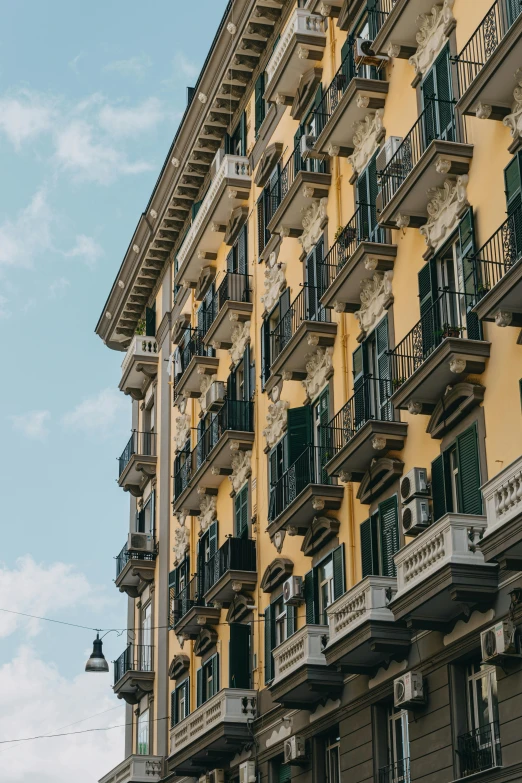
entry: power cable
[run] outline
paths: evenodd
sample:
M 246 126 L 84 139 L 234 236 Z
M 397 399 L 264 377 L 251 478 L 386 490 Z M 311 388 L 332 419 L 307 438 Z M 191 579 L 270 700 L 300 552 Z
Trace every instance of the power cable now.
M 0 740 L 0 745 L 37 740 L 38 739 L 53 738 L 57 737 L 70 736 L 103 731 L 108 731 L 113 729 L 125 727 L 134 725 L 131 723 L 126 723 L 107 727 L 87 729 L 79 731 L 59 733 L 39 735 L 7 740 Z M 158 722 L 164 720 L 168 720 L 168 717 L 152 719 L 152 722 Z

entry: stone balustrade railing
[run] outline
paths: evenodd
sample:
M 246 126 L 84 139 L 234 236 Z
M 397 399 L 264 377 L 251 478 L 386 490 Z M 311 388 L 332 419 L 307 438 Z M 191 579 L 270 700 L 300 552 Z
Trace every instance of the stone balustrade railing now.
M 487 528 L 485 533 L 486 537 L 495 530 L 511 521 L 522 514 L 522 456 L 501 471 L 484 485 L 482 489 L 487 520 Z
M 306 625 L 287 639 L 273 651 L 275 676 L 274 683 L 290 674 L 303 665 L 326 665 L 326 660 L 323 651 L 328 641 L 329 633 L 328 625 Z
M 330 644 L 334 643 L 338 638 L 346 636 L 367 620 L 394 622 L 393 613 L 387 608 L 397 591 L 397 580 L 391 577 L 369 576 L 358 583 L 327 608 L 330 637 Z
M 398 597 L 424 580 L 449 563 L 474 564 L 484 564 L 484 559 L 478 545 L 486 527 L 486 516 L 479 516 L 449 513 L 429 527 L 412 542 L 400 550 L 394 557 L 397 570 Z
M 156 357 L 158 352 L 158 346 L 155 338 L 143 335 L 135 335 L 132 339 L 121 366 L 122 375 L 123 377 L 134 359 L 145 358 L 153 356 Z
M 299 33 L 305 34 L 308 36 L 316 35 L 324 40 L 325 26 L 325 22 L 323 17 L 316 14 L 312 14 L 304 9 L 296 9 L 282 35 L 274 51 L 266 69 L 266 84 L 268 85 L 273 77 L 279 65 L 285 56 L 294 36 Z
M 153 783 L 160 780 L 163 776 L 163 758 L 160 756 L 136 755 L 131 755 L 103 777 L 99 781 L 99 783 L 143 783 L 148 782 Z

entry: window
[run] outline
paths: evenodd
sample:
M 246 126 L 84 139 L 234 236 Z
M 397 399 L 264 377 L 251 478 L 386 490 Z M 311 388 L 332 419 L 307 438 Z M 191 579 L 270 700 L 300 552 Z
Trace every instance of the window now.
M 392 391 L 390 377 L 388 316 L 386 315 L 357 349 L 352 353 L 353 370 L 354 410 L 353 431 L 348 434 L 352 436 L 370 417 L 385 421 L 390 421 L 394 419 L 393 407 L 390 401 Z
M 136 532 L 145 533 L 148 535 L 154 536 L 155 530 L 155 524 L 154 520 L 155 514 L 155 493 L 152 492 L 144 504 L 142 509 L 136 513 Z
M 234 499 L 234 534 L 236 538 L 248 538 L 248 509 L 249 491 L 248 484 L 245 484 L 236 495 Z
M 265 72 L 261 72 L 256 80 L 255 89 L 255 132 L 257 136 L 266 114 L 266 103 L 264 98 L 265 86 Z
M 156 333 L 156 309 L 154 303 L 153 306 L 149 308 L 149 307 L 146 308 L 145 321 L 145 332 L 146 336 L 155 337 Z
M 345 591 L 344 558 L 344 545 L 340 545 L 330 554 L 305 575 L 304 586 L 307 624 L 327 624 L 328 620 L 326 610 L 328 606 L 343 595 Z
M 483 664 L 479 661 L 473 661 L 466 668 L 466 700 L 468 733 L 458 737 L 458 753 L 461 776 L 465 777 L 502 764 L 500 738 L 498 722 L 498 705 L 496 671 L 495 667 Z
M 216 653 L 203 664 L 197 671 L 197 706 L 200 706 L 219 692 L 219 655 Z
M 360 526 L 362 578 L 372 575 L 388 576 L 392 577 L 396 576 L 394 557 L 399 548 L 398 509 L 396 494 L 380 503 L 376 512 Z
M 477 427 L 474 423 L 473 425 L 457 436 L 454 443 L 433 461 L 431 466 L 432 478 L 433 517 L 435 522 L 448 512 L 478 515 L 482 513 L 482 499 L 480 490 L 481 482 Z
M 274 667 L 273 650 L 281 644 L 295 632 L 296 628 L 296 620 L 295 607 L 285 604 L 281 595 L 281 597 L 267 607 L 265 611 L 264 622 L 265 646 L 265 684 L 271 681 L 274 676 Z
M 231 371 L 227 381 L 227 399 L 234 400 L 247 401 L 252 400 L 255 390 L 255 363 L 251 360 L 252 354 L 250 345 L 246 345 L 242 360 Z
M 324 255 L 324 238 L 322 235 L 307 257 L 305 263 L 306 278 L 307 310 L 306 317 L 311 320 L 324 321 L 329 320 L 329 311 L 321 304 L 320 299 L 324 292 L 324 279 L 322 263 Z
M 434 139 L 442 139 L 450 141 L 456 141 L 456 126 L 449 52 L 449 47 L 446 47 L 437 58 L 431 69 L 427 72 L 421 85 L 421 90 L 424 113 L 424 120 L 425 148 Z
M 203 337 L 211 326 L 217 314 L 215 311 L 216 304 L 215 299 L 215 284 L 212 283 L 204 296 L 201 304 L 197 312 L 197 321 L 199 336 Z
M 341 779 L 340 768 L 340 738 L 338 730 L 326 738 L 325 747 L 325 754 L 326 783 L 340 783 Z
M 137 724 L 137 755 L 149 755 L 149 710 L 147 709 L 139 713 Z
M 280 163 L 277 163 L 273 169 L 265 186 L 257 202 L 258 245 L 258 249 L 259 255 L 263 251 L 270 238 L 271 234 L 268 230 L 268 224 L 280 203 L 281 195 L 280 191 L 281 187 L 281 183 L 280 179 L 281 169 Z
M 171 693 L 171 726 L 173 726 L 185 719 L 190 713 L 190 679 L 186 678 L 183 682 L 176 687 Z
M 409 773 L 409 746 L 408 723 L 408 712 L 405 710 L 399 710 L 394 707 L 389 707 L 387 714 L 387 740 L 388 766 L 379 770 L 379 783 L 409 783 L 410 778 Z
M 507 209 L 508 215 L 512 218 L 509 224 L 510 230 L 509 242 L 510 240 L 510 252 L 513 257 L 513 262 L 519 256 L 522 251 L 522 202 L 521 187 L 522 179 L 521 175 L 522 167 L 522 151 L 519 151 L 504 170 L 504 177 Z
M 240 231 L 237 239 L 227 256 L 227 273 L 247 274 L 248 270 L 247 249 L 248 244 L 247 229 L 246 223 Z M 236 301 L 247 301 L 245 286 L 245 282 L 240 280 L 233 280 L 229 282 L 229 298 Z
M 229 652 L 229 688 L 249 689 L 251 686 L 251 629 L 249 624 L 235 623 L 230 623 L 230 629 Z
M 377 153 L 376 153 L 358 178 L 356 188 L 359 219 L 357 222 L 359 234 L 358 241 L 365 241 L 383 242 L 383 229 L 378 225 L 376 207 L 376 200 L 378 191 L 377 172 Z
M 141 644 L 140 653 L 140 667 L 141 671 L 153 671 L 152 650 L 152 604 L 149 602 L 142 610 Z
M 289 764 L 285 764 L 282 760 L 277 760 L 273 762 L 272 783 L 290 783 L 292 775 L 291 771 L 291 767 Z
M 273 359 L 277 356 L 282 348 L 282 340 L 288 340 L 291 336 L 291 317 L 284 318 L 285 314 L 289 313 L 290 309 L 290 289 L 286 288 L 281 295 L 278 303 L 269 314 L 265 316 L 261 329 L 261 363 L 262 371 L 261 376 L 263 389 L 271 373 L 271 367 Z
M 225 140 L 225 153 L 240 156 L 246 156 L 246 115 L 244 111 L 237 126 L 231 136 L 227 136 Z

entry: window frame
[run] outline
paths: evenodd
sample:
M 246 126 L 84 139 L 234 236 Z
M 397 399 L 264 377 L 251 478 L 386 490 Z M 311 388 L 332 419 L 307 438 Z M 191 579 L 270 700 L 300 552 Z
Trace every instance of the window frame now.
M 148 707 L 144 710 L 139 712 L 136 724 L 136 749 L 137 755 L 150 755 L 150 708 Z

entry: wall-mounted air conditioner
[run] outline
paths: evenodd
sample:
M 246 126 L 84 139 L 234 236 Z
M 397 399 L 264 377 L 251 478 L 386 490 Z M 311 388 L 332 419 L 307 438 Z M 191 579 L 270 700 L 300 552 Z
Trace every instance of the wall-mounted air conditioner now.
M 415 536 L 424 531 L 429 526 L 431 518 L 429 503 L 427 499 L 423 499 L 418 497 L 413 497 L 408 504 L 403 505 L 402 512 L 402 528 L 404 536 Z

